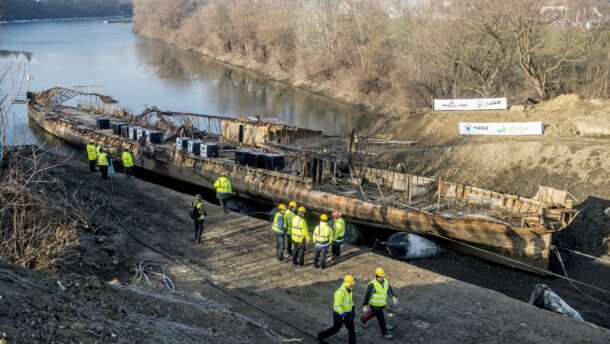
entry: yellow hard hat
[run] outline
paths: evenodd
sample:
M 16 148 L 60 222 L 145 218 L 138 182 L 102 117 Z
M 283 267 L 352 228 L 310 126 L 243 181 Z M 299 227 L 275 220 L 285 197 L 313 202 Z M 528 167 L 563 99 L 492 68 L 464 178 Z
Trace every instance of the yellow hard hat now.
M 286 210 L 286 205 L 282 203 L 283 204 L 279 204 L 278 209 L 281 210 Z
M 377 277 L 381 277 L 384 278 L 385 276 L 385 272 L 383 268 L 379 267 L 375 269 L 375 274 Z
M 350 285 L 355 285 L 355 281 L 353 276 L 351 275 L 345 275 L 344 278 L 344 283 L 347 285 L 352 286 Z
M 328 221 L 328 216 L 326 214 L 322 214 L 320 217 L 320 220 L 323 221 Z
M 294 201 L 290 201 L 289 203 L 289 207 L 294 208 L 298 207 L 297 206 L 297 203 Z
M 306 212 L 306 211 L 305 207 L 302 206 L 298 208 L 298 212 L 304 212 L 302 213 Z

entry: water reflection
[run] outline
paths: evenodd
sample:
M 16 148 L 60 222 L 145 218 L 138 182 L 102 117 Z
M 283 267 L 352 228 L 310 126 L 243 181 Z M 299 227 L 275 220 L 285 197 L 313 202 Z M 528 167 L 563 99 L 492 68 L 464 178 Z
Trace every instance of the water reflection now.
M 25 60 L 29 62 L 32 58 L 32 54 L 31 52 L 23 51 L 0 50 L 0 58 L 14 58 L 18 60 L 25 58 Z
M 358 127 L 367 119 L 367 114 L 326 98 L 293 88 L 281 83 L 265 80 L 256 74 L 203 57 L 199 54 L 191 51 L 179 50 L 172 46 L 156 41 L 142 41 L 136 45 L 137 54 L 159 78 L 179 81 L 186 80 L 196 80 L 205 86 L 201 96 L 206 100 L 208 113 L 238 117 L 243 117 L 260 114 L 264 117 L 275 117 L 299 126 L 331 132 L 348 132 L 353 127 Z

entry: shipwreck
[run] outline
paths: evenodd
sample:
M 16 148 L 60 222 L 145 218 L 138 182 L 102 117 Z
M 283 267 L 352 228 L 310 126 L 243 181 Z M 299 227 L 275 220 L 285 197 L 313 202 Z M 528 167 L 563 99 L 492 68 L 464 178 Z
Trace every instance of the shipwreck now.
M 139 115 L 130 114 L 102 90 L 89 87 L 55 88 L 41 92 L 28 92 L 27 97 L 28 119 L 47 132 L 73 144 L 85 146 L 91 140 L 107 145 L 112 156 L 117 157 L 125 146 L 132 150 L 136 167 L 167 177 L 211 189 L 213 183 L 222 172 L 227 173 L 233 184 L 234 193 L 241 198 L 276 203 L 294 200 L 311 211 L 319 213 L 341 209 L 346 219 L 367 232 L 382 228 L 409 232 L 440 239 L 455 249 L 509 266 L 543 274 L 547 271 L 553 235 L 567 227 L 576 215 L 569 192 L 541 186 L 533 197 L 512 195 L 436 178 L 408 174 L 400 164 L 381 169 L 366 148 L 375 141 L 352 134 L 344 137 L 326 135 L 322 132 L 288 125 L 277 120 L 255 117 L 240 119 L 220 116 L 164 111 L 150 107 Z

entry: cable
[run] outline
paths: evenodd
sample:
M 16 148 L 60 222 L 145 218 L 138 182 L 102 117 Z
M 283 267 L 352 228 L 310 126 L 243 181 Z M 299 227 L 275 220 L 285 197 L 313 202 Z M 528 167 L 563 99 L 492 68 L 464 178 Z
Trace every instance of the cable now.
M 458 244 L 465 246 L 469 248 L 495 256 L 506 260 L 521 266 L 526 266 L 531 269 L 537 271 L 541 273 L 550 275 L 583 285 L 607 294 L 610 294 L 610 291 L 604 289 L 593 285 L 570 278 L 532 265 L 489 251 L 472 245 L 467 244 L 463 242 L 455 240 L 451 238 L 436 234 L 429 234 L 452 242 Z
M 213 287 L 243 302 L 256 309 L 281 322 L 313 338 L 317 339 L 317 335 L 312 334 L 307 331 L 271 312 L 234 293 L 233 293 L 222 287 L 217 285 L 199 271 L 191 267 L 191 266 L 176 259 L 172 256 L 142 241 L 132 233 L 121 223 L 119 223 L 120 227 L 137 242 L 142 245 L 161 255 L 162 255 L 185 268 L 189 270 L 193 273 L 202 277 L 204 281 Z M 118 219 L 118 216 L 111 211 L 112 216 Z
M 568 280 L 573 287 L 582 294 L 588 298 L 607 307 L 610 307 L 610 304 L 607 303 L 599 300 L 587 294 L 577 287 L 571 280 L 572 279 L 568 279 Z M 561 266 L 566 277 L 568 277 L 568 274 L 565 268 L 564 263 L 559 251 L 556 247 L 552 247 L 559 260 Z

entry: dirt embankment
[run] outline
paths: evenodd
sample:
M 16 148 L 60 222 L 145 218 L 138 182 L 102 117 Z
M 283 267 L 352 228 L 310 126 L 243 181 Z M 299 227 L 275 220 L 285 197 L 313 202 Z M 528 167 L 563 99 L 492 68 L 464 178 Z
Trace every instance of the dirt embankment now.
M 280 263 L 273 258 L 274 241 L 268 223 L 233 213 L 223 215 L 216 206 L 205 203 L 208 212 L 202 245 L 193 246 L 192 222 L 186 215 L 191 196 L 136 179 L 127 181 L 119 174 L 110 182 L 89 173 L 84 163 L 71 161 L 51 171 L 71 190 L 79 188 L 105 202 L 96 214 L 96 226 L 101 226 L 97 234 L 79 233 L 80 252 L 59 269 L 71 274 L 30 273 L 6 264 L 1 264 L 0 285 L 0 331 L 7 334 L 8 343 L 55 342 L 197 342 L 269 343 L 284 338 L 302 338 L 304 342 L 313 342 L 315 333 L 330 324 L 332 293 L 345 273 L 356 276 L 355 302 L 359 310 L 366 285 L 374 268 L 380 265 L 385 268 L 401 302 L 400 306 L 389 309 L 390 321 L 397 327 L 393 332 L 399 342 L 443 343 L 456 341 L 505 343 L 576 342 L 605 343 L 610 337 L 608 330 L 539 309 L 496 292 L 469 284 L 349 245 L 338 263 L 322 271 L 311 267 L 297 268 L 288 262 Z M 157 281 L 147 288 L 128 286 L 132 275 L 131 268 L 144 259 L 162 261 L 179 292 L 166 292 Z M 359 342 L 385 343 L 373 322 L 367 330 L 360 329 Z M 577 303 L 575 307 L 588 319 L 604 319 L 603 309 L 590 313 L 596 306 Z M 342 331 L 328 343 L 345 342 L 347 335 Z M 282 321 L 298 324 L 299 331 Z M 554 280 L 545 280 L 551 287 L 555 288 Z M 531 291 L 529 287 L 522 292 L 527 296 Z M 305 261 L 311 263 L 311 251 Z M 265 309 L 252 308 L 252 303 Z M 574 300 L 567 294 L 566 301 Z

